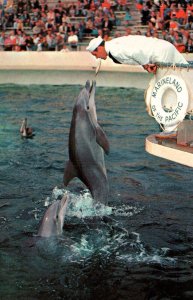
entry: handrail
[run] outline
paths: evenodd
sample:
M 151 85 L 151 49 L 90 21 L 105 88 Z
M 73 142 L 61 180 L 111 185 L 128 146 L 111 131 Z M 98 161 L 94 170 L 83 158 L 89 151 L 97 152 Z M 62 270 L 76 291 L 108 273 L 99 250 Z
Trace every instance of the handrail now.
M 157 66 L 161 68 L 164 67 L 169 67 L 167 68 L 171 67 L 176 68 L 176 67 L 180 68 L 184 68 L 191 69 L 193 68 L 193 61 L 188 61 L 188 64 L 183 64 L 175 63 L 177 64 L 169 63 L 160 63 L 156 65 L 159 65 Z

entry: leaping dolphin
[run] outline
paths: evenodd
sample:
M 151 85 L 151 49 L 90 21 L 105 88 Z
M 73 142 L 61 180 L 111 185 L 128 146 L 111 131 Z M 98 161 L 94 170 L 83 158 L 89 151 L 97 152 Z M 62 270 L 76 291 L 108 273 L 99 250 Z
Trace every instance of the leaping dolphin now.
M 41 222 L 37 235 L 41 237 L 49 237 L 54 236 L 61 235 L 63 231 L 64 220 L 68 202 L 69 198 L 68 194 L 65 194 L 61 200 L 57 200 L 52 203 L 48 208 L 45 213 Z
M 69 160 L 66 165 L 64 173 L 64 185 L 67 185 L 74 177 L 78 177 L 87 187 L 90 191 L 93 198 L 98 202 L 105 203 L 106 205 L 108 198 L 109 188 L 104 159 L 104 151 L 107 155 L 109 152 L 109 143 L 105 133 L 98 123 L 95 104 L 95 90 L 96 84 L 95 80 L 90 86 L 90 81 L 87 81 L 85 87 L 82 89 L 74 106 L 69 136 Z

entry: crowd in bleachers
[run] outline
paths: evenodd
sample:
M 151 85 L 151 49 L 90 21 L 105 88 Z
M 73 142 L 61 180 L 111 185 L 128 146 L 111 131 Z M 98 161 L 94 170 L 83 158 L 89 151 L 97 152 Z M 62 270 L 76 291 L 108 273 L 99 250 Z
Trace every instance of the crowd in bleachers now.
M 148 36 L 159 37 L 168 41 L 175 45 L 176 48 L 181 52 L 188 52 L 192 53 L 193 51 L 193 2 L 188 0 L 172 1 L 174 0 L 158 1 L 160 0 L 148 1 L 138 0 L 136 4 L 137 9 L 141 12 L 141 25 L 147 25 L 147 30 L 146 35 Z
M 180 52 L 193 52 L 193 6 L 192 1 L 184 0 L 179 1 L 169 0 L 137 0 L 133 1 L 121 0 L 77 0 L 70 2 L 59 0 L 55 3 L 47 3 L 46 0 L 14 0 L 7 0 L 0 6 L 0 51 L 11 51 L 71 51 L 79 49 L 79 45 L 93 37 L 100 35 L 106 40 L 123 35 L 134 34 L 143 34 L 164 39 L 173 43 Z M 134 15 L 134 11 L 138 13 L 138 19 Z

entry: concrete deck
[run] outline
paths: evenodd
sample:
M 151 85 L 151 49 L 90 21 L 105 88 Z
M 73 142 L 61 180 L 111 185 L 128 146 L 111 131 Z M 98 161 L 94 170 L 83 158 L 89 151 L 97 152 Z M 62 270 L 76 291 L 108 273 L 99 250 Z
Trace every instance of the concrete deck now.
M 85 51 L 80 52 L 69 52 L 65 53 L 61 52 L 1 52 L 0 59 L 0 84 L 6 84 L 10 83 L 17 84 L 52 84 L 56 85 L 67 84 L 77 85 L 78 84 L 83 85 L 87 79 L 95 79 L 95 71 L 99 61 L 89 53 Z M 145 71 L 144 71 L 142 67 L 138 65 L 134 66 L 114 64 L 110 59 L 102 61 L 100 70 L 97 76 L 97 86 L 120 87 L 132 87 L 146 89 L 152 76 Z M 187 57 L 189 60 L 193 60 L 193 55 L 188 54 Z
M 67 84 L 76 85 L 78 84 L 83 85 L 87 79 L 96 79 L 95 75 L 95 71 L 99 61 L 89 53 L 85 51 L 81 52 L 66 52 L 68 53 L 57 52 L 2 52 L 0 58 L 0 84 L 49 84 L 60 85 Z M 133 87 L 145 89 L 151 77 L 145 72 L 141 66 L 131 66 L 114 64 L 110 59 L 102 61 L 100 70 L 97 76 L 97 86 L 120 87 Z

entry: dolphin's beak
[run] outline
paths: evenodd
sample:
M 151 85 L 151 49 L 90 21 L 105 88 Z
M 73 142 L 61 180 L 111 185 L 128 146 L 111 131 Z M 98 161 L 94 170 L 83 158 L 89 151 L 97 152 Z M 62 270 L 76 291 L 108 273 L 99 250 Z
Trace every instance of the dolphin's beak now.
M 62 209 L 66 208 L 68 200 L 69 200 L 68 197 L 70 197 L 66 194 L 65 194 L 60 201 L 60 209 Z
M 90 100 L 92 91 L 94 86 L 94 82 L 92 80 L 91 83 L 89 91 L 89 97 L 87 105 L 87 110 L 89 110 L 90 106 Z
M 89 93 L 91 94 L 93 86 L 93 81 L 91 81 L 91 83 Z

